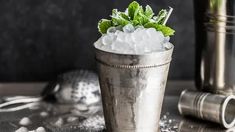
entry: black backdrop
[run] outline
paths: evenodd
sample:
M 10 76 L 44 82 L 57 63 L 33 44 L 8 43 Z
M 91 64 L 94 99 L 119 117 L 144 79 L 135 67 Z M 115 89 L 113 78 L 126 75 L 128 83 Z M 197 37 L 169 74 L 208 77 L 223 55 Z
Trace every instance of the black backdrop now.
M 58 74 L 67 71 L 77 69 L 86 69 L 95 70 L 95 66 L 94 53 L 92 47 L 93 42 L 98 39 L 99 35 L 97 28 L 97 23 L 99 19 L 108 17 L 111 12 L 112 8 L 124 9 L 132 0 L 19 0 L 0 0 L 0 82 L 19 81 L 45 81 L 53 79 Z M 170 79 L 193 79 L 194 73 L 194 36 L 193 13 L 193 9 L 192 0 L 143 0 L 139 2 L 144 5 L 148 4 L 152 6 L 155 12 L 159 11 L 162 8 L 166 8 L 170 5 L 175 9 L 171 18 L 170 19 L 168 24 L 172 26 L 176 31 L 176 35 L 171 40 L 175 47 L 173 58 L 169 75 Z

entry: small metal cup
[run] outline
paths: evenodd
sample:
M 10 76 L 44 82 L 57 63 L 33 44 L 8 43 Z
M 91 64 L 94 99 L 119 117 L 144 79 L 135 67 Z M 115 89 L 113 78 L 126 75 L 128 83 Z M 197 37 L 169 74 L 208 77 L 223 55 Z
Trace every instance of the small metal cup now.
M 181 115 L 187 115 L 196 117 L 202 119 L 218 123 L 222 125 L 226 128 L 230 128 L 234 127 L 235 123 L 235 96 L 233 95 L 228 96 L 199 92 L 184 90 L 181 94 L 178 105 L 178 108 Z
M 119 54 L 107 52 L 98 49 L 95 44 L 96 58 L 98 67 L 100 84 L 101 88 L 101 92 L 103 103 L 103 107 L 106 126 L 108 132 L 155 132 L 159 131 L 158 127 L 164 94 L 171 58 L 173 50 L 173 45 L 169 50 L 150 53 L 149 54 L 137 55 Z

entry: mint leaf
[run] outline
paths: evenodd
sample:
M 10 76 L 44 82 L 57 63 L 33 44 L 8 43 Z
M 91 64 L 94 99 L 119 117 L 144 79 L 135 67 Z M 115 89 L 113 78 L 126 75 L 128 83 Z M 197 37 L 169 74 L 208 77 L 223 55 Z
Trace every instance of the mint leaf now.
M 123 19 L 125 18 L 119 17 L 113 17 L 112 20 L 113 25 L 116 26 L 124 26 L 130 23 L 130 21 Z
M 148 18 L 152 18 L 154 14 L 153 10 L 152 9 L 148 4 L 145 8 L 145 14 Z
M 150 17 L 149 19 L 145 14 L 144 10 L 143 10 L 142 6 L 139 6 L 139 9 L 135 12 L 137 12 L 132 21 L 132 24 L 135 25 L 143 25 L 149 22 L 150 21 Z
M 174 35 L 175 30 L 174 30 L 171 28 L 167 26 L 158 24 L 156 27 L 157 30 L 162 32 L 164 35 L 165 36 L 170 36 Z
M 138 20 L 134 20 L 130 23 L 134 26 L 140 25 L 140 24 Z
M 120 16 L 124 19 L 129 21 L 130 19 L 130 17 L 126 14 L 122 12 L 120 12 Z
M 162 25 L 157 23 L 150 23 L 152 22 L 145 24 L 144 27 L 147 28 L 154 28 L 158 31 L 161 31 L 164 35 L 165 36 L 170 36 L 174 35 L 175 30 L 174 30 L 171 28 L 167 26 Z
M 150 22 L 146 24 L 143 26 L 146 28 L 156 28 L 154 27 L 158 24 L 156 23 Z
M 167 15 L 167 10 L 163 9 L 162 9 L 155 18 L 156 22 L 157 23 L 162 24 Z
M 108 28 L 112 26 L 112 21 L 110 20 L 105 19 L 101 19 L 98 23 L 98 29 L 101 34 L 105 34 L 107 32 Z
M 150 21 L 150 19 L 142 13 L 140 11 L 137 16 L 135 18 L 136 21 L 138 21 L 139 25 L 144 25 Z
M 118 25 L 124 26 L 130 23 L 129 18 L 129 16 L 122 12 L 120 12 L 116 9 L 113 9 L 112 12 L 111 19 L 112 17 L 112 22 L 114 26 L 120 26 Z
M 118 10 L 117 9 L 113 9 L 112 11 L 112 15 L 110 16 L 117 16 L 118 14 Z
M 129 4 L 128 9 L 128 14 L 130 18 L 130 19 L 134 20 L 134 18 L 137 14 L 139 10 L 140 6 L 139 5 L 136 1 L 133 1 L 133 2 Z

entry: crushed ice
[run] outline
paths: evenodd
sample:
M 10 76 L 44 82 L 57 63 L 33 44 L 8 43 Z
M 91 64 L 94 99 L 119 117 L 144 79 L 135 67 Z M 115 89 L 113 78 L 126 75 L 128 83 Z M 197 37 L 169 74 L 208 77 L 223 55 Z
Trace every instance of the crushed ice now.
M 114 28 L 116 27 L 111 27 L 107 30 L 107 34 L 105 34 L 99 39 L 95 42 L 96 47 L 102 50 L 116 53 L 127 54 L 142 54 L 154 52 L 159 51 L 163 51 L 172 47 L 172 45 L 169 41 L 170 37 L 166 37 L 159 31 L 157 31 L 153 28 L 149 28 L 147 29 L 141 26 L 135 28 L 135 27 L 130 24 L 128 24 L 122 28 L 122 31 L 116 29 L 121 27 Z
M 14 132 L 28 132 L 28 129 L 25 127 L 21 127 Z
M 36 132 L 46 132 L 45 128 L 43 127 L 38 127 L 36 130 Z
M 173 119 L 169 118 L 170 113 L 168 112 L 165 113 L 167 114 L 164 114 L 160 120 L 159 124 L 160 126 L 160 131 L 163 132 L 178 132 L 178 126 L 179 126 L 177 122 Z
M 90 117 L 83 121 L 79 126 L 79 127 L 83 128 L 87 128 L 99 130 L 103 130 L 105 128 L 105 124 L 104 119 L 102 116 L 96 115 L 97 116 Z
M 28 117 L 23 117 L 19 122 L 19 124 L 23 126 L 27 126 L 33 123 L 32 122 Z
M 29 130 L 25 127 L 21 127 L 14 132 L 46 132 L 45 128 L 43 127 L 38 127 L 37 129 L 33 130 Z
M 60 117 L 58 119 L 54 124 L 56 126 L 60 127 L 64 124 L 64 120 Z
M 40 116 L 43 117 L 47 117 L 49 115 L 48 112 L 42 111 L 41 113 L 40 111 Z

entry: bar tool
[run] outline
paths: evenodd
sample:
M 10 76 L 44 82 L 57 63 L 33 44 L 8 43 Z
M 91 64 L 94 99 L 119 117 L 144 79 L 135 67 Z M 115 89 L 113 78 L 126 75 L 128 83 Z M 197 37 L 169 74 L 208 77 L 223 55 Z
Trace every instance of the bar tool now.
M 235 0 L 194 0 L 195 19 L 196 27 L 195 25 L 196 35 L 196 68 L 195 72 L 196 78 L 196 85 L 199 90 L 209 92 L 223 94 L 228 95 L 235 94 L 235 5 Z
M 13 97 L 4 97 L 2 98 L 2 102 L 0 104 L 0 112 L 16 111 L 19 110 L 27 108 L 32 108 L 37 106 L 41 103 L 38 103 L 43 99 L 40 97 L 24 96 L 17 96 Z M 16 104 L 21 104 L 19 105 Z M 18 106 L 15 106 L 16 105 Z M 11 107 L 12 106 L 14 107 Z
M 163 22 L 163 25 L 167 25 L 166 24 L 173 11 L 173 8 L 171 7 L 170 6 L 167 12 L 167 15 Z
M 230 95 L 228 96 L 215 94 L 200 92 L 191 91 L 187 90 L 184 90 L 181 94 L 179 99 L 178 108 L 181 115 L 192 116 L 205 120 L 206 120 L 218 123 L 222 125 L 222 126 L 226 128 L 230 128 L 234 127 L 235 123 L 235 97 L 234 95 Z
M 3 98 L 2 102 L 0 105 L 0 112 L 3 111 L 14 111 L 23 109 L 31 107 L 37 105 L 42 101 L 48 101 L 55 100 L 51 102 L 54 102 L 66 104 L 71 104 L 73 105 L 75 109 L 74 109 L 77 114 L 82 114 L 86 113 L 89 114 L 94 113 L 102 108 L 100 92 L 98 78 L 96 74 L 90 71 L 84 70 L 81 70 L 77 71 L 69 72 L 58 76 L 58 78 L 54 81 L 48 84 L 48 86 L 47 86 L 39 97 L 20 96 L 12 97 L 7 97 Z

